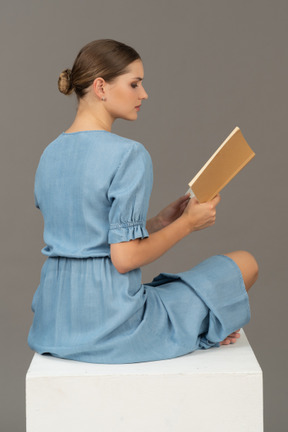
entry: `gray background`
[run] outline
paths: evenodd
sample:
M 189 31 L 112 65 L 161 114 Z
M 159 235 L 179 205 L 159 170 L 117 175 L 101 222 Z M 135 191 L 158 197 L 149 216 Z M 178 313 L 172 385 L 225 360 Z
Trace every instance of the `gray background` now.
M 252 320 L 245 330 L 264 373 L 265 417 L 265 431 L 286 431 L 287 399 L 287 364 L 286 331 L 287 299 L 286 255 L 287 229 L 287 68 L 288 0 L 240 0 L 181 1 L 133 0 L 121 1 L 63 0 L 42 2 L 34 0 L 2 0 L 0 14 L 1 74 L 1 217 L 1 374 L 0 427 L 3 432 L 25 432 L 25 405 L 24 378 L 33 354 L 26 345 L 26 338 L 32 319 L 30 306 L 44 260 L 40 253 L 42 246 L 42 215 L 34 208 L 33 193 L 34 174 L 40 155 L 47 144 L 71 124 L 76 108 L 75 98 L 62 96 L 57 89 L 57 78 L 62 69 L 70 67 L 79 49 L 86 43 L 99 38 L 114 38 L 134 46 L 141 54 L 145 68 L 145 87 L 149 95 L 136 122 L 117 121 L 113 131 L 143 143 L 151 154 L 154 164 L 154 187 L 151 199 L 150 216 L 186 191 L 188 182 L 234 127 L 238 124 L 257 156 L 232 183 L 224 189 L 215 227 L 191 235 L 155 263 L 143 269 L 145 282 L 161 271 L 177 272 L 186 270 L 211 254 L 245 248 L 255 254 L 260 266 L 260 278 L 251 293 Z

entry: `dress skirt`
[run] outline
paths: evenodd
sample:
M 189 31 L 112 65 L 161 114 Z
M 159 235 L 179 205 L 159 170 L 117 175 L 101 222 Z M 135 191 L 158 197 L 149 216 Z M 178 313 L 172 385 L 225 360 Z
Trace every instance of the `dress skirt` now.
M 207 259 L 188 271 L 176 274 L 161 273 L 150 283 L 142 285 L 140 268 L 120 276 L 108 257 L 78 259 L 59 257 L 49 257 L 43 266 L 40 284 L 33 298 L 32 309 L 35 315 L 28 339 L 30 347 L 41 354 L 48 353 L 57 357 L 95 363 L 129 363 L 167 359 L 183 355 L 197 350 L 215 347 L 231 333 L 248 323 L 250 319 L 249 300 L 239 268 L 228 256 L 218 255 Z

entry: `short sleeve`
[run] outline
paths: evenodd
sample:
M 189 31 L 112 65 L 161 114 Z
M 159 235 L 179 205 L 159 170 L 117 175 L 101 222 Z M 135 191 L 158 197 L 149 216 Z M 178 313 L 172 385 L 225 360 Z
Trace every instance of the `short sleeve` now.
M 108 198 L 111 203 L 109 215 L 109 221 L 108 244 L 124 242 L 138 238 L 144 238 L 149 236 L 146 226 L 146 220 L 153 180 L 152 164 L 150 155 L 142 145 L 133 141 L 129 148 L 123 157 L 108 190 Z

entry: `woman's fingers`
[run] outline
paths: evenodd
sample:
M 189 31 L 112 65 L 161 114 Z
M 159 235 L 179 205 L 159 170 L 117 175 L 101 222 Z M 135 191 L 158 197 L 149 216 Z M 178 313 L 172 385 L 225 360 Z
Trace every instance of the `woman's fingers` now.
M 221 196 L 219 194 L 217 195 L 210 201 L 213 206 L 215 207 L 219 204 L 221 200 Z
M 180 197 L 175 201 L 172 204 L 176 206 L 177 207 L 178 207 L 189 202 L 190 198 L 190 195 L 188 194 L 185 195 Z

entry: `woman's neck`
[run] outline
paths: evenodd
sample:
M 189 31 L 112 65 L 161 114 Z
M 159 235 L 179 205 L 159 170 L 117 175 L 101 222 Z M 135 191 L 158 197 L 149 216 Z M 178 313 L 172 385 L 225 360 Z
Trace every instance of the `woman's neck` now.
M 93 108 L 86 103 L 82 103 L 84 102 L 80 100 L 76 116 L 72 124 L 66 131 L 68 133 L 83 131 L 88 130 L 105 130 L 111 132 L 112 125 L 114 120 L 111 119 L 107 112 L 103 111 L 100 103 L 98 107 L 94 105 Z

